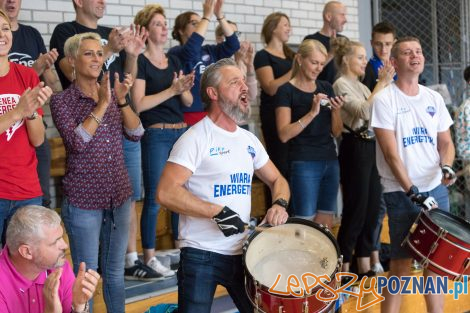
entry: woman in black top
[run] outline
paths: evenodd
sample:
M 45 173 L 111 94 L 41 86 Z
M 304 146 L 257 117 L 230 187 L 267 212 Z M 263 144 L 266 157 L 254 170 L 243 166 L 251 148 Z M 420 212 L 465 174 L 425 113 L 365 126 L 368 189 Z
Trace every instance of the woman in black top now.
M 276 96 L 276 124 L 280 139 L 283 143 L 288 142 L 288 150 L 292 212 L 298 217 L 309 219 L 332 228 L 333 216 L 336 210 L 336 201 L 339 184 L 339 166 L 335 147 L 334 138 L 340 135 L 343 127 L 340 112 L 343 101 L 343 97 L 335 97 L 331 84 L 325 81 L 318 81 L 317 77 L 324 67 L 327 56 L 326 48 L 317 40 L 304 40 L 300 46 L 294 60 L 292 79 L 280 87 Z M 328 105 L 319 105 L 323 101 L 328 101 Z
M 266 44 L 266 48 L 257 52 L 254 59 L 254 64 L 257 78 L 261 86 L 260 105 L 260 111 L 261 127 L 267 151 L 272 161 L 278 168 L 283 176 L 288 177 L 287 145 L 279 140 L 275 122 L 274 104 L 275 95 L 279 87 L 291 78 L 291 70 L 294 53 L 286 44 L 289 38 L 291 31 L 290 21 L 287 15 L 281 12 L 276 12 L 267 16 L 263 25 L 261 34 L 262 38 Z
M 155 193 L 162 171 L 174 143 L 183 134 L 187 127 L 183 120 L 182 106 L 191 106 L 193 99 L 190 91 L 194 81 L 194 74 L 183 75 L 182 66 L 178 58 L 164 53 L 164 47 L 168 38 L 168 27 L 163 8 L 159 5 L 155 4 L 145 6 L 136 16 L 134 22 L 145 27 L 149 33 L 145 50 L 138 58 L 138 74 L 132 90 L 132 97 L 146 132 L 141 140 L 142 150 L 142 165 L 145 195 L 141 221 L 141 230 L 142 244 L 144 251 L 144 260 L 147 265 L 163 276 L 171 276 L 175 273 L 162 265 L 155 257 L 155 246 L 156 226 L 159 206 L 156 202 Z

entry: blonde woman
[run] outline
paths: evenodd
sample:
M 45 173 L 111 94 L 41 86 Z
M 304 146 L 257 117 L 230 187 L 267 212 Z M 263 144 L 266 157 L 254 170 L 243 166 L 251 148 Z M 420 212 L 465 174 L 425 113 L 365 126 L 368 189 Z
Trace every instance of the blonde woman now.
M 281 143 L 288 143 L 289 179 L 292 194 L 291 201 L 291 209 L 295 216 L 308 219 L 331 228 L 333 224 L 333 216 L 336 211 L 339 182 L 339 168 L 334 139 L 340 135 L 342 130 L 341 109 L 343 101 L 341 96 L 336 97 L 329 82 L 317 80 L 318 76 L 323 69 L 327 58 L 327 52 L 324 46 L 317 40 L 304 40 L 300 46 L 295 56 L 291 79 L 279 88 L 276 98 L 276 125 Z M 328 105 L 319 105 L 327 101 Z
M 379 70 L 379 79 L 372 93 L 360 80 L 364 75 L 367 64 L 366 51 L 361 43 L 338 37 L 333 44 L 336 52 L 335 60 L 340 76 L 333 85 L 335 93 L 344 95 L 344 104 L 342 112 L 342 119 L 345 125 L 339 150 L 339 155 L 343 201 L 343 209 L 341 225 L 338 236 L 338 240 L 343 259 L 343 271 L 349 271 L 353 250 L 358 261 L 358 275 L 363 276 L 371 276 L 375 275 L 370 266 L 370 256 L 375 247 L 375 229 L 377 225 L 380 205 L 381 189 L 380 181 L 375 161 L 375 148 L 376 144 L 372 133 L 368 131 L 368 122 L 370 117 L 372 98 L 392 81 L 394 74 L 393 68 L 387 64 Z

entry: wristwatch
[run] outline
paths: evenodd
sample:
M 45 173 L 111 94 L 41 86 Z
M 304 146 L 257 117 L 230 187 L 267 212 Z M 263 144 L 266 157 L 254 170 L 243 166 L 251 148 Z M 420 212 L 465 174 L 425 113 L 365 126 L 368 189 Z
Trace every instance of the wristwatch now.
M 27 117 L 27 120 L 34 120 L 38 117 L 39 113 L 38 115 L 37 111 L 33 111 L 35 112 L 31 115 Z
M 419 192 L 418 186 L 417 188 L 415 185 L 412 185 L 406 194 L 408 197 L 412 195 L 417 195 Z
M 272 205 L 272 206 L 276 204 L 286 209 L 288 208 L 288 201 L 282 198 L 279 198 L 273 202 Z

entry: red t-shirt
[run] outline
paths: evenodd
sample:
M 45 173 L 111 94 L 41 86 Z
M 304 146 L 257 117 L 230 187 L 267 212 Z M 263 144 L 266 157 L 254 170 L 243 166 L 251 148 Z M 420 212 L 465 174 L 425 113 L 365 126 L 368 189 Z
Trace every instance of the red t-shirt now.
M 15 200 L 24 200 L 38 197 L 42 195 L 37 172 L 37 161 L 35 149 L 29 142 L 25 120 L 21 120 L 13 125 L 4 132 L 0 134 L 0 199 Z M 0 116 L 14 108 L 18 102 L 20 97 L 28 87 L 34 88 L 39 82 L 39 77 L 33 69 L 10 62 L 10 70 L 7 75 L 0 77 Z M 42 109 L 38 109 L 38 114 L 43 115 Z

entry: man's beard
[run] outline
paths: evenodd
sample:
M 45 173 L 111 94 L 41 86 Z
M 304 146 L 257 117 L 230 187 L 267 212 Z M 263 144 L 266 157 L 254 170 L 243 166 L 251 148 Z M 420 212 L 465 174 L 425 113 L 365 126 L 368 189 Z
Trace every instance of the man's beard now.
M 220 95 L 220 99 L 219 103 L 222 111 L 226 114 L 238 125 L 242 125 L 246 123 L 247 123 L 249 117 L 251 112 L 251 108 L 252 107 L 248 106 L 246 111 L 244 112 L 238 102 L 233 102 L 225 98 L 224 96 Z

